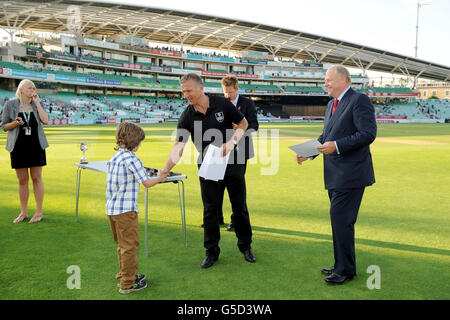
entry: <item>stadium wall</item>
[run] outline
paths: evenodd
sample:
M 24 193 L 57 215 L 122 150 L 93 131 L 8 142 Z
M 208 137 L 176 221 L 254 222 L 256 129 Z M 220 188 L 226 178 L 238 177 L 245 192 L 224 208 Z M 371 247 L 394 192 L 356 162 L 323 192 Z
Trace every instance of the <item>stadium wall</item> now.
M 325 114 L 326 106 L 315 106 L 295 105 L 283 105 L 282 110 L 287 113 L 291 116 L 324 116 Z

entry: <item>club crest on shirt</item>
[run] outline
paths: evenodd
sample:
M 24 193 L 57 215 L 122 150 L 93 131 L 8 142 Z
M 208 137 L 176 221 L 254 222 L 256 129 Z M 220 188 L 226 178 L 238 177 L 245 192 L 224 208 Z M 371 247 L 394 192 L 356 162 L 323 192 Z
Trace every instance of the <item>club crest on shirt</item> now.
M 219 112 L 215 113 L 215 115 L 217 122 L 222 123 L 224 120 L 224 116 L 223 112 Z

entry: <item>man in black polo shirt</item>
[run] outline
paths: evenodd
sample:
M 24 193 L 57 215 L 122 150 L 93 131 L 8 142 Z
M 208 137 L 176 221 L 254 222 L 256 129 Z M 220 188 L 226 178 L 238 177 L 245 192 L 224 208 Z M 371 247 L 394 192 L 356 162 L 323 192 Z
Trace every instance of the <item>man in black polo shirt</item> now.
M 210 96 L 204 93 L 202 80 L 196 73 L 184 75 L 180 80 L 182 92 L 190 104 L 184 111 L 179 120 L 177 128 L 177 139 L 171 151 L 168 159 L 162 171 L 162 175 L 167 175 L 180 159 L 186 143 L 190 135 L 199 154 L 198 164 L 199 168 L 207 147 L 211 144 L 222 148 L 222 157 L 233 151 L 249 125 L 244 117 L 233 105 L 230 101 L 222 97 Z M 251 250 L 252 232 L 246 201 L 245 168 L 243 164 L 235 163 L 231 154 L 229 162 L 226 169 L 224 179 L 217 181 L 209 180 L 199 177 L 203 204 L 204 244 L 206 251 L 206 257 L 201 264 L 201 268 L 210 268 L 218 258 L 220 253 L 219 243 L 220 237 L 219 218 L 217 213 L 221 205 L 219 196 L 223 185 L 227 188 L 233 211 L 236 235 L 238 239 L 238 248 L 244 255 L 245 260 L 249 262 L 255 262 L 255 258 Z M 238 124 L 233 131 L 233 123 Z

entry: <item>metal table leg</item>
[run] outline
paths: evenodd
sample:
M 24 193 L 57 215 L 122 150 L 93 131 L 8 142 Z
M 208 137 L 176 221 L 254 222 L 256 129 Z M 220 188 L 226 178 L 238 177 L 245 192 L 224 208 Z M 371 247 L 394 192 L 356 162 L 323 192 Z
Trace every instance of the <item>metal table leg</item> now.
M 79 166 L 77 170 L 76 183 L 76 201 L 75 218 L 75 222 L 77 222 L 78 214 L 79 195 L 80 189 L 80 184 L 82 168 L 80 167 Z
M 145 254 L 148 258 L 148 188 L 145 188 Z
M 187 238 L 186 229 L 185 210 L 185 199 L 184 186 L 184 182 L 181 180 L 180 180 L 176 183 L 178 184 L 178 188 L 180 204 L 181 215 L 184 238 L 184 242 L 186 248 L 187 246 Z M 182 187 L 180 191 L 180 189 L 180 182 Z

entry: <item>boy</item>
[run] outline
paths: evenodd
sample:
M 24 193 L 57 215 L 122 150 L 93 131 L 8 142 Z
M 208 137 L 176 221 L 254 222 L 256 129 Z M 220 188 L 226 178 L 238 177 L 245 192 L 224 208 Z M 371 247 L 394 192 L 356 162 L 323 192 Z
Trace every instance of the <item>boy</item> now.
M 141 161 L 135 154 L 145 137 L 143 129 L 133 123 L 128 122 L 124 122 L 117 127 L 116 134 L 116 154 L 108 161 L 107 168 L 106 213 L 108 216 L 114 239 L 118 244 L 117 250 L 120 270 L 116 275 L 120 287 L 119 293 L 125 294 L 146 288 L 145 275 L 136 273 L 138 266 L 137 251 L 139 243 L 138 216 L 137 205 L 140 182 L 147 188 L 148 188 L 166 180 L 158 174 L 158 177 L 149 179 Z

